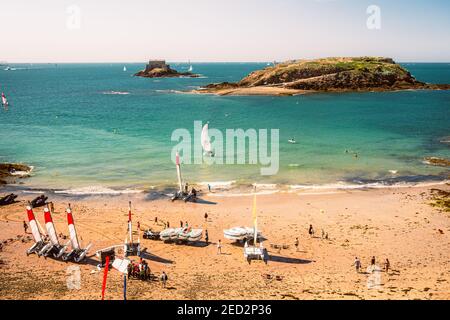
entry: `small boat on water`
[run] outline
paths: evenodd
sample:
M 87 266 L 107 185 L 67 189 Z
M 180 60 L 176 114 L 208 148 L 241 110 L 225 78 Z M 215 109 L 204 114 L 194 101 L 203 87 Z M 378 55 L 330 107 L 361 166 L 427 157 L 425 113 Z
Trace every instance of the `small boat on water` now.
M 296 144 L 296 142 L 295 138 L 292 138 L 287 141 L 292 144 Z
M 124 66 L 123 69 L 124 72 L 128 71 L 127 70 L 126 66 Z
M 191 63 L 190 62 L 189 60 L 189 65 L 188 72 L 192 72 L 193 71 L 193 67 Z
M 8 107 L 9 103 L 3 91 L 1 96 L 2 104 L 6 109 Z

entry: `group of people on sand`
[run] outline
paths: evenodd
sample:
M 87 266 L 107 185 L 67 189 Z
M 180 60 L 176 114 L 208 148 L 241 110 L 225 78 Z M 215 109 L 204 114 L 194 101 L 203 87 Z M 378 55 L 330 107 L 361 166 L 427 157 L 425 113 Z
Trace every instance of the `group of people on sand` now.
M 354 263 L 351 265 L 354 266 L 357 273 L 361 273 L 362 268 L 362 264 L 359 258 L 357 257 L 355 257 Z M 384 270 L 387 274 L 389 271 L 391 266 L 390 262 L 388 258 L 386 258 L 384 264 Z M 373 256 L 370 261 L 370 267 L 372 267 L 372 270 L 376 265 L 376 260 L 375 256 Z
M 135 263 L 131 261 L 128 266 L 128 279 L 133 278 L 146 281 L 150 279 L 151 277 L 151 272 L 150 267 L 149 267 L 147 262 L 142 258 L 141 257 L 139 263 Z

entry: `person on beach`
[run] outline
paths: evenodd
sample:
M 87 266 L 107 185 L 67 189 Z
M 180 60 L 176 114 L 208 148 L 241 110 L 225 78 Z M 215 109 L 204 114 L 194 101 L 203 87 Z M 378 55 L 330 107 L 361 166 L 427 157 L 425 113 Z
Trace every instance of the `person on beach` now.
M 212 185 L 208 184 L 208 189 L 210 193 L 211 191 L 211 186 Z
M 355 262 L 354 260 L 353 266 L 355 266 L 356 272 L 359 273 L 360 273 L 360 271 L 362 267 L 360 260 L 358 257 L 355 257 Z
M 324 229 L 321 229 L 321 234 L 323 240 L 325 237 L 325 233 Z
M 183 223 L 180 219 L 180 227 L 182 228 L 183 227 Z
M 156 216 L 154 220 L 155 224 L 159 223 L 158 222 L 158 218 Z
M 205 222 L 207 222 L 208 216 L 208 214 L 206 213 L 204 214 Z
M 23 226 L 25 235 L 27 232 L 28 226 L 26 222 L 24 220 L 23 222 Z
M 137 229 L 140 230 L 140 223 L 138 220 L 137 225 Z
M 167 228 L 170 228 L 170 224 L 171 223 L 167 222 Z
M 371 260 L 371 266 L 375 266 L 376 260 L 374 255 Z
M 166 285 L 168 278 L 167 274 L 166 274 L 164 270 L 161 275 L 161 279 L 163 287 L 164 288 L 166 288 Z
M 312 224 L 310 224 L 308 234 L 309 232 L 309 234 L 312 238 L 314 235 L 314 230 Z
M 186 220 L 185 225 L 186 229 L 188 226 L 188 222 Z
M 294 244 L 296 248 L 297 253 L 298 252 L 298 248 L 299 244 L 298 236 L 295 241 L 295 244 Z
M 388 273 L 390 268 L 390 262 L 387 257 L 386 260 L 384 264 L 384 268 L 386 273 Z
M 217 254 L 222 254 L 221 250 L 222 246 L 221 244 L 221 240 L 219 238 L 217 245 Z
M 133 262 L 132 261 L 128 264 L 127 268 L 128 274 L 128 278 L 129 280 L 132 275 L 132 272 L 134 268 L 133 266 Z
M 205 231 L 205 240 L 206 244 L 209 244 L 209 236 L 207 228 Z

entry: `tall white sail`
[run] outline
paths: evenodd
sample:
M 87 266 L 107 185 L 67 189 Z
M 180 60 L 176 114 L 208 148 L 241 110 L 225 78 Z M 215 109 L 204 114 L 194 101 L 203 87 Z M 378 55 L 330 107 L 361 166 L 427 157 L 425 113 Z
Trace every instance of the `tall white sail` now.
M 211 153 L 212 151 L 212 149 L 209 135 L 208 130 L 208 123 L 206 123 L 203 127 L 201 134 L 201 144 L 203 148 L 206 153 Z
M 70 206 L 66 211 L 67 215 L 68 225 L 70 235 L 70 239 L 71 243 L 73 249 L 80 249 L 80 247 L 76 231 L 74 223 L 73 217 Z
M 180 193 L 184 192 L 183 191 L 182 181 L 181 172 L 180 161 L 179 154 L 177 151 L 176 156 L 176 165 L 177 173 L 179 188 Z
M 37 243 L 42 241 L 42 237 L 40 232 L 33 212 L 31 206 L 27 206 L 27 213 L 29 222 L 34 240 Z
M 44 218 L 46 226 L 48 237 L 49 235 L 50 240 L 53 245 L 59 245 L 59 243 L 56 231 L 53 223 L 51 214 L 48 208 L 45 208 L 44 211 Z

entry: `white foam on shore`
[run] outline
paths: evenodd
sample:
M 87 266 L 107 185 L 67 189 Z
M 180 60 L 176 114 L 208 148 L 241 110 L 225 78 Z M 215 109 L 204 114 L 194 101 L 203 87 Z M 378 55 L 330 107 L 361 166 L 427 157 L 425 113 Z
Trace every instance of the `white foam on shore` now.
M 319 191 L 328 190 L 353 190 L 373 188 L 381 189 L 386 188 L 397 188 L 420 187 L 427 187 L 435 185 L 441 185 L 446 184 L 450 182 L 450 180 L 443 180 L 445 181 L 440 181 L 420 182 L 416 183 L 412 182 L 402 182 L 391 184 L 389 184 L 378 182 L 363 184 L 351 184 L 341 183 L 318 185 L 290 185 L 289 187 L 290 191 L 315 190 Z
M 198 185 L 206 187 L 209 185 L 210 185 L 212 189 L 231 189 L 233 184 L 234 184 L 237 182 L 234 180 L 230 181 L 221 181 L 203 182 L 199 182 Z
M 104 91 L 106 92 L 102 92 L 102 94 L 109 95 L 126 95 L 130 94 L 129 92 L 115 91 Z
M 116 190 L 110 188 L 99 186 L 87 186 L 89 187 L 85 187 L 63 190 L 59 190 L 55 191 L 56 194 L 79 195 L 113 195 L 130 194 L 134 194 L 143 192 L 143 190 L 130 189 Z
M 10 173 L 10 175 L 15 176 L 22 177 L 26 177 L 30 175 L 34 168 L 33 166 L 30 166 L 30 170 L 28 171 L 15 171 Z
M 267 184 L 257 183 L 253 183 L 252 185 L 254 188 L 255 186 L 257 190 L 265 190 L 270 189 L 268 190 L 273 190 L 277 188 L 277 184 Z
M 254 194 L 259 195 L 269 195 L 274 194 L 279 192 L 279 190 L 265 190 L 267 191 L 262 191 L 254 193 L 250 191 L 248 192 L 242 193 L 234 193 L 230 192 L 222 193 L 209 193 L 208 196 L 213 197 L 234 197 L 253 196 Z

